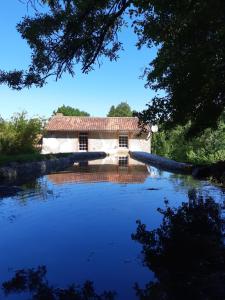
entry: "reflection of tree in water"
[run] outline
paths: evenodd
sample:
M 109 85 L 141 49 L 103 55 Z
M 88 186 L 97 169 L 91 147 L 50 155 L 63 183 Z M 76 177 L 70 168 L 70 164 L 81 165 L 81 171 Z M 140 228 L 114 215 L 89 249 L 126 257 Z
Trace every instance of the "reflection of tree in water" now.
M 8 197 L 18 197 L 15 199 L 19 202 L 17 203 L 24 205 L 28 203 L 32 196 L 36 196 L 36 199 L 44 201 L 45 200 L 47 200 L 49 195 L 54 195 L 53 191 L 48 185 L 48 181 L 43 177 L 31 181 L 27 183 L 24 183 L 18 186 L 5 185 L 1 185 L 0 188 L 0 200 L 3 199 L 3 200 Z
M 39 266 L 36 270 L 32 269 L 22 270 L 17 271 L 14 277 L 9 281 L 3 283 L 2 287 L 6 296 L 10 294 L 16 293 L 29 292 L 33 297 L 28 299 L 39 300 L 111 300 L 115 299 L 115 293 L 111 292 L 105 292 L 100 295 L 96 294 L 95 290 L 91 281 L 86 281 L 82 287 L 72 285 L 67 288 L 56 288 L 49 284 L 46 278 L 47 271 L 45 266 Z
M 22 185 L 21 186 L 23 192 L 19 193 L 18 198 L 21 202 L 22 203 L 24 204 L 29 201 L 29 200 L 32 195 L 32 194 L 37 196 L 38 194 L 38 199 L 41 200 L 47 200 L 49 194 L 53 194 L 53 191 L 49 189 L 47 180 L 43 177 L 39 178 L 29 182 Z
M 184 191 L 185 193 L 189 191 L 191 189 L 189 188 L 194 189 L 201 188 L 203 184 L 201 181 L 195 179 L 193 176 L 189 175 L 190 176 L 184 175 L 186 176 L 179 174 L 170 174 L 170 175 L 169 179 L 172 184 L 173 182 L 174 188 L 177 191 Z
M 223 242 L 224 236 L 224 221 L 222 217 L 222 205 L 218 204 L 211 198 L 198 195 L 193 190 L 189 192 L 189 203 L 184 203 L 176 209 L 170 208 L 167 201 L 165 209 L 158 209 L 163 216 L 163 221 L 159 228 L 151 231 L 147 230 L 145 225 L 138 221 L 138 225 L 136 233 L 132 235 L 133 239 L 139 242 L 143 245 L 144 262 L 155 274 L 156 280 L 147 284 L 143 290 L 137 284 L 135 288 L 139 300 L 221 300 L 225 299 L 225 246 Z M 49 284 L 46 278 L 46 267 L 40 267 L 35 270 L 32 269 L 17 271 L 15 275 L 10 281 L 3 283 L 3 289 L 6 295 L 13 293 L 29 292 L 32 296 L 32 300 L 111 300 L 115 299 L 115 293 L 110 292 L 106 292 L 100 295 L 96 294 L 92 283 L 87 281 L 81 288 L 73 285 L 67 288 L 56 288 Z
M 148 231 L 145 225 L 138 221 L 138 227 L 136 233 L 132 235 L 133 239 L 139 242 L 143 245 L 144 262 L 155 274 L 156 280 L 149 283 L 143 290 L 136 285 L 136 290 L 137 294 L 141 300 L 153 299 L 174 300 L 178 299 L 209 300 L 216 299 L 220 300 L 225 299 L 225 247 L 223 243 L 223 237 L 224 221 L 221 216 L 221 205 L 215 203 L 211 197 L 205 198 L 198 196 L 193 191 L 189 193 L 189 203 L 183 203 L 179 208 L 175 209 L 170 208 L 167 202 L 165 210 L 159 209 L 159 211 L 163 216 L 163 221 L 160 227 L 156 230 Z

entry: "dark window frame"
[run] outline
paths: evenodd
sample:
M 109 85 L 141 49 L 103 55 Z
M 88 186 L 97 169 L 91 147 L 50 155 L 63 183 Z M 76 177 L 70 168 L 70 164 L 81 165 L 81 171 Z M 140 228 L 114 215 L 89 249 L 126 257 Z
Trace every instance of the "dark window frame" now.
M 128 135 L 124 134 L 120 134 L 122 135 L 119 135 L 119 148 L 129 148 L 129 142 Z
M 118 166 L 124 168 L 125 167 L 126 169 L 129 165 L 129 157 L 127 156 L 119 156 L 118 159 Z
M 79 151 L 88 151 L 88 133 L 82 132 L 80 133 L 79 134 Z

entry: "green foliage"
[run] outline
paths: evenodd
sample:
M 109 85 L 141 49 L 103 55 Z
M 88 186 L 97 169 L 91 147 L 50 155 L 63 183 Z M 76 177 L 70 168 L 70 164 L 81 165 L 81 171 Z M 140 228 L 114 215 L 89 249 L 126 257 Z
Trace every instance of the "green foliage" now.
M 84 111 L 82 111 L 76 108 L 74 108 L 70 106 L 68 106 L 62 105 L 62 106 L 57 109 L 57 110 L 53 112 L 54 113 L 52 114 L 61 113 L 65 116 L 90 116 L 90 114 Z
M 214 162 L 225 160 L 225 125 L 224 116 L 219 121 L 217 130 L 210 129 L 206 129 L 200 136 L 187 140 L 186 135 L 191 125 L 182 126 L 178 126 L 174 129 L 166 130 L 161 128 L 158 133 L 153 133 L 152 144 L 152 152 L 156 154 L 170 158 L 179 161 L 189 162 L 197 164 L 201 164 L 216 163 Z
M 147 79 L 147 86 L 157 91 L 162 90 L 165 92 L 163 96 L 156 96 L 149 105 L 148 109 L 141 115 L 143 119 L 150 120 L 154 123 L 157 121 L 172 126 L 179 124 L 183 126 L 191 120 L 191 125 L 188 129 L 188 134 L 193 135 L 209 127 L 215 128 L 219 117 L 224 110 L 225 102 L 225 88 L 224 81 L 225 71 L 222 66 L 225 62 L 225 25 L 224 21 L 225 13 L 225 2 L 220 0 L 212 1 L 198 0 L 194 1 L 186 0 L 177 1 L 171 0 L 166 1 L 160 0 L 152 1 L 147 1 L 136 1 L 137 5 L 141 2 L 140 6 L 142 9 L 138 15 L 135 25 L 135 30 L 139 37 L 138 47 L 145 45 L 151 46 L 155 43 L 159 48 L 156 58 L 151 62 L 150 66 L 145 72 Z
M 43 122 L 40 118 L 36 118 L 28 119 L 25 112 L 14 114 L 12 118 L 8 121 L 2 120 L 0 124 L 0 154 L 11 154 L 26 153 L 30 153 L 36 151 L 36 144 L 38 135 L 42 133 Z
M 225 21 L 225 2 L 220 0 L 211 1 L 199 0 L 194 1 L 186 0 L 175 1 L 171 0 L 142 0 L 108 0 L 104 1 L 82 0 L 38 0 L 46 5 L 44 13 L 36 13 L 33 17 L 26 16 L 16 28 L 32 49 L 31 63 L 27 71 L 17 70 L 9 72 L 0 70 L 0 83 L 8 84 L 11 88 L 18 89 L 35 85 L 40 87 L 44 85 L 49 75 L 59 79 L 65 71 L 74 76 L 74 65 L 81 65 L 82 71 L 86 73 L 92 70 L 95 64 L 105 57 L 111 60 L 117 60 L 119 52 L 122 48 L 122 44 L 118 39 L 118 33 L 127 23 L 127 17 L 130 16 L 131 20 L 130 24 L 138 38 L 137 47 L 147 46 L 149 48 L 155 45 L 159 48 L 156 56 L 144 73 L 147 79 L 147 86 L 156 91 L 163 91 L 160 96 L 153 98 L 147 109 L 139 115 L 142 121 L 154 123 L 165 123 L 169 126 L 184 125 L 191 121 L 188 131 L 191 136 L 209 127 L 215 128 L 219 117 L 224 109 L 225 103 L 225 87 L 224 83 L 225 73 Z M 26 0 L 30 3 L 34 3 L 34 0 Z
M 133 115 L 133 113 L 128 103 L 124 102 L 122 102 L 115 107 L 114 105 L 112 106 L 111 107 L 108 114 L 107 113 L 107 117 L 132 117 Z

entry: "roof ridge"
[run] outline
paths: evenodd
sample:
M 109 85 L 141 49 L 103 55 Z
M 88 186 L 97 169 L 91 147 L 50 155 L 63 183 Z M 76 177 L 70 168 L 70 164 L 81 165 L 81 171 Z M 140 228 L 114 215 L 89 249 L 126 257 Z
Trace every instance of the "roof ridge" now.
M 65 117 L 76 118 L 94 118 L 103 119 L 107 119 L 112 118 L 110 119 L 117 118 L 139 118 L 135 116 L 136 117 L 103 117 L 87 116 L 69 116 L 59 115 L 55 115 L 51 117 L 54 117 L 52 118 L 56 117 L 61 118 Z

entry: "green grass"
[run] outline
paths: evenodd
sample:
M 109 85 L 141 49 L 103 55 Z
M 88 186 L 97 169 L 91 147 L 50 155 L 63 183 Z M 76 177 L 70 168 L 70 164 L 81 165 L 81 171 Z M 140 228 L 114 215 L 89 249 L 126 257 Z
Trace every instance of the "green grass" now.
M 57 158 L 63 157 L 67 157 L 73 153 L 67 153 L 49 154 L 31 153 L 28 154 L 24 154 L 8 155 L 0 155 L 0 166 L 5 166 L 15 162 L 18 163 L 32 162 L 37 161 L 42 161 Z

